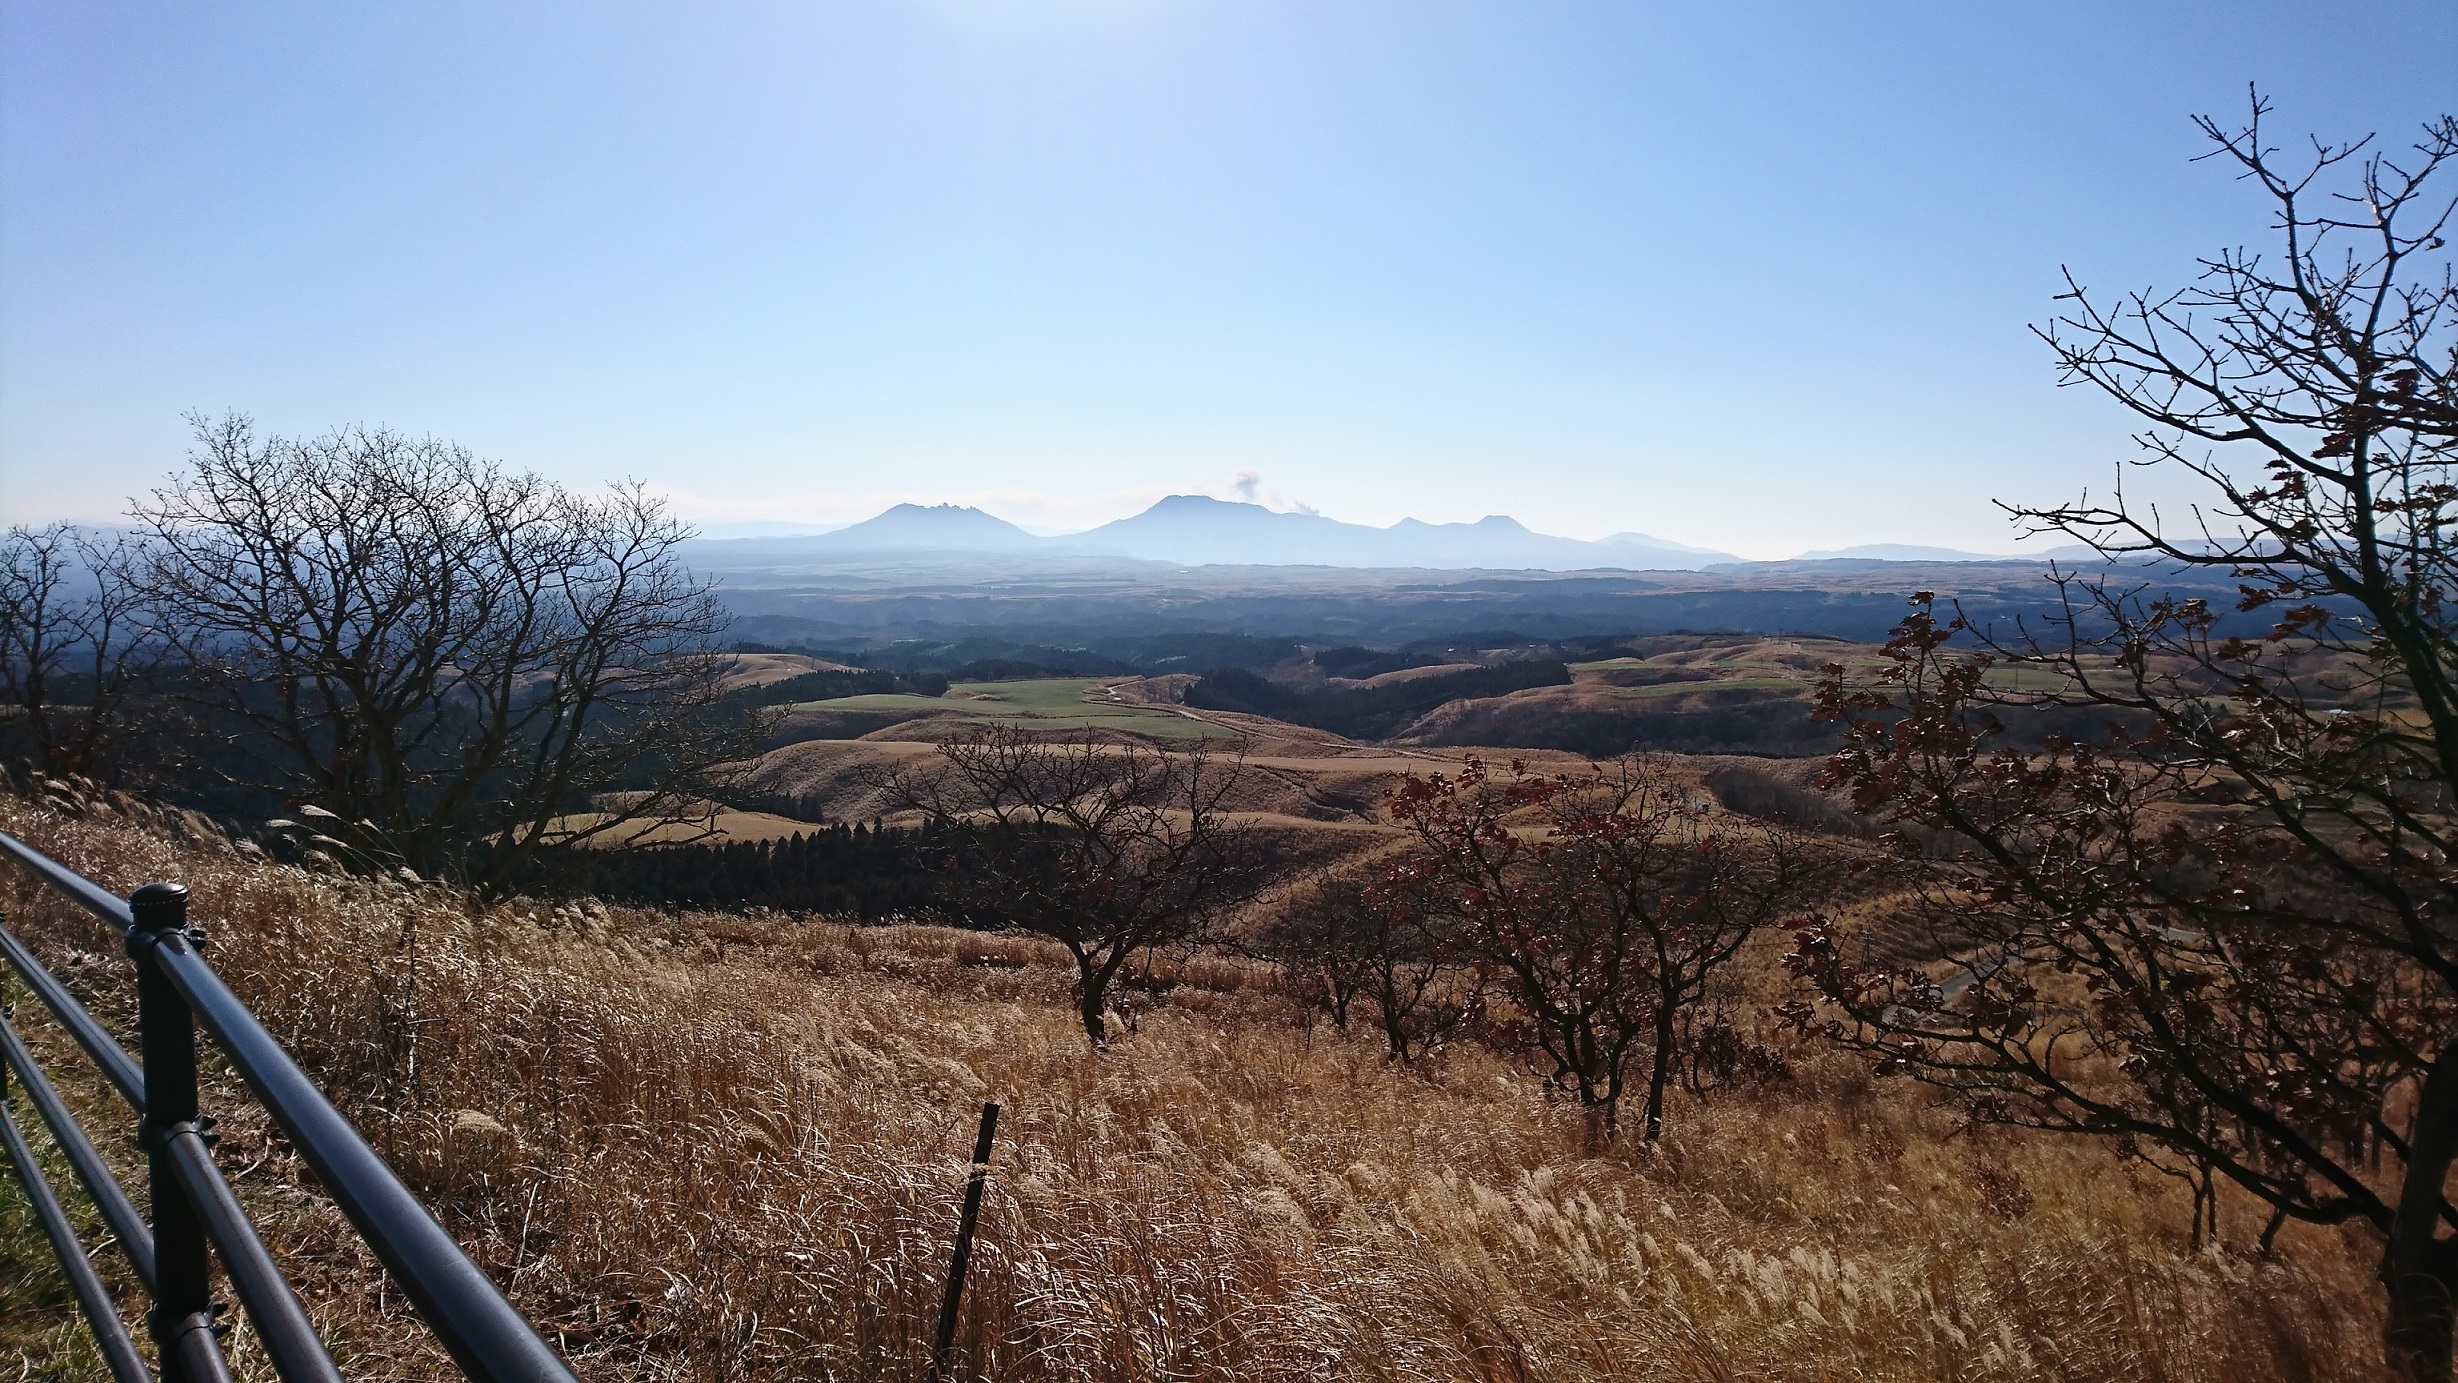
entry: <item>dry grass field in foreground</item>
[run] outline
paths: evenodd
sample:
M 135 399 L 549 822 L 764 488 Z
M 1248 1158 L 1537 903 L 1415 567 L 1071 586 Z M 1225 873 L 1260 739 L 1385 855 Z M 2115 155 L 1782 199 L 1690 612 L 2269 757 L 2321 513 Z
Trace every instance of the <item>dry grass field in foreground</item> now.
M 1009 1379 L 2229 1379 L 2367 1377 L 2378 1369 L 2370 1242 L 2291 1226 L 2271 1262 L 2252 1255 L 2256 1213 L 2231 1204 L 2222 1248 L 2188 1252 L 2185 1189 L 2087 1144 L 1953 1132 L 1917 1091 L 1802 1049 L 1791 1080 L 1676 1106 L 1664 1145 L 1584 1155 L 1575 1112 L 1548 1104 L 1527 1072 L 1473 1049 L 1395 1070 L 1372 1041 L 1301 1029 L 1261 972 L 1203 960 L 1107 1054 L 1088 1052 L 1053 955 L 1031 941 L 958 932 L 513 905 L 475 915 L 451 896 L 321 877 L 240 857 L 204 830 L 183 839 L 126 813 L 70 818 L 5 798 L 0 824 L 120 890 L 159 876 L 190 883 L 214 962 L 586 1377 L 916 1379 L 935 1313 L 978 1101 L 1007 1105 L 962 1337 L 969 1376 Z M 219 1151 L 354 1378 L 437 1378 L 448 1366 L 226 1076 L 207 1095 L 227 1134 Z M 14 1189 L 0 1191 L 0 1357 L 26 1378 L 101 1377 Z M 123 1034 L 130 988 L 116 939 L 9 876 L 8 919 Z M 20 1021 L 58 1072 L 79 1069 L 59 1035 L 21 1002 Z M 247 1376 L 270 1376 L 242 1327 L 232 1345 Z M 82 1078 L 73 1090 L 103 1128 L 100 1089 Z

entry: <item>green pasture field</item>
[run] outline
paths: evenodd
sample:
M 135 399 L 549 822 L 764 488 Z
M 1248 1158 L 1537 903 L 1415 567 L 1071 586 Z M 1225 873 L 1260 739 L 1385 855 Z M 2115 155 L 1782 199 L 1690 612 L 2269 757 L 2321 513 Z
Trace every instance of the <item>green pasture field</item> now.
M 873 694 L 799 703 L 795 709 L 838 711 L 896 711 L 946 714 L 983 722 L 1022 723 L 1033 729 L 1063 730 L 1100 728 L 1174 738 L 1235 738 L 1234 731 L 1157 707 L 1108 704 L 1084 699 L 1087 692 L 1116 679 L 1065 679 L 955 683 L 946 697 L 934 698 L 908 694 Z
M 1996 689 L 2011 691 L 2056 691 L 2073 687 L 2072 680 L 2061 671 L 2051 667 L 2000 664 L 1990 667 L 1984 675 L 1985 684 Z
M 1770 656 L 1763 644 L 1717 651 L 1707 658 L 1661 656 L 1653 658 L 1622 656 L 1608 659 L 1573 662 L 1566 665 L 1573 674 L 1655 667 L 1676 667 L 1723 676 L 1757 674 L 1782 677 L 1799 682 L 1814 682 L 1819 675 L 1816 670 Z M 1882 662 L 1864 649 L 1836 653 L 1835 659 L 1848 665 L 1875 668 Z
M 1616 695 L 1626 697 L 1655 697 L 1719 691 L 1744 690 L 1806 689 L 1812 684 L 1810 679 L 1798 676 L 1720 678 L 1711 680 L 1670 682 L 1638 687 L 1621 687 L 1612 689 Z

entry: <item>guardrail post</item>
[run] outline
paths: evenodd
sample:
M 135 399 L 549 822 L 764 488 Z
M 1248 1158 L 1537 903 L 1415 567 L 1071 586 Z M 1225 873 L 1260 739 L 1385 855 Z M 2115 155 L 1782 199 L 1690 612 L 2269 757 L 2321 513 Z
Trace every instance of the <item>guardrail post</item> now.
M 188 889 L 177 883 L 155 882 L 141 887 L 128 898 L 133 922 L 125 943 L 137 971 L 141 1051 L 145 1080 L 145 1110 L 140 1137 L 148 1156 L 149 1192 L 157 1267 L 157 1290 L 147 1321 L 164 1383 L 213 1383 L 191 1364 L 201 1352 L 191 1337 L 201 1330 L 209 1343 L 214 1320 L 205 1234 L 176 1170 L 170 1143 L 176 1130 L 199 1123 L 195 1025 L 189 1006 L 156 961 L 155 948 L 165 932 L 176 933 L 187 928 Z

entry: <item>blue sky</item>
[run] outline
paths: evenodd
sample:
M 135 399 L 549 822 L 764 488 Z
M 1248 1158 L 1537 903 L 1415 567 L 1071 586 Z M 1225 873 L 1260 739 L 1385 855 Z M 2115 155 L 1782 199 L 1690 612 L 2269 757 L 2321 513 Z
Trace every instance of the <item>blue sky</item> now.
M 2458 105 L 2458 7 L 2450 4 L 1400 4 L 1210 0 L 740 4 L 105 5 L 16 0 L 0 10 L 0 498 L 11 518 L 105 518 L 180 461 L 187 410 L 240 410 L 285 433 L 360 422 L 440 435 L 579 485 L 637 476 L 708 522 L 856 520 L 898 499 L 965 500 L 1045 531 L 1092 525 L 1174 491 L 1239 492 L 1367 523 L 1504 514 L 1577 537 L 1631 529 L 1762 557 L 1875 540 L 2008 548 L 1992 498 L 2056 499 L 2108 481 L 2126 451 L 2124 418 L 2056 380 L 2025 324 L 2047 317 L 2063 263 L 2095 287 L 2179 284 L 2201 252 L 2262 238 L 2263 208 L 2199 153 L 2192 113 L 2239 114 L 2248 80 L 2275 97 L 2277 132 L 2396 136 Z

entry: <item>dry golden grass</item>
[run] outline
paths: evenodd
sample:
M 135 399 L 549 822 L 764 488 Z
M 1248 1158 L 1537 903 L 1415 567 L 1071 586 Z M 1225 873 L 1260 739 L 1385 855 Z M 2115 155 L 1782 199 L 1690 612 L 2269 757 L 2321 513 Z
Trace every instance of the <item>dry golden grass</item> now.
M 2271 1262 L 2252 1257 L 2253 1212 L 2235 1206 L 2225 1249 L 2187 1254 L 2184 1191 L 2083 1143 L 1960 1136 L 1915 1091 L 1805 1050 L 1790 1082 L 1677 1105 L 1665 1144 L 1585 1156 L 1576 1113 L 1547 1102 L 1524 1071 L 1474 1049 L 1395 1070 L 1368 1038 L 1300 1028 L 1262 971 L 1226 959 L 1193 963 L 1108 1054 L 1087 1051 L 1055 953 L 1031 940 L 917 928 L 791 927 L 781 921 L 513 905 L 475 915 L 450 896 L 325 877 L 243 858 L 199 832 L 186 842 L 124 815 L 74 819 L 9 799 L 0 824 L 119 890 L 156 876 L 188 881 L 217 966 L 586 1377 L 916 1379 L 935 1316 L 978 1101 L 1007 1105 L 962 1334 L 968 1376 L 1008 1379 L 2240 1379 L 2366 1376 L 2378 1365 L 2367 1242 L 2294 1227 Z M 284 1148 L 225 1077 L 208 1096 L 228 1135 L 220 1152 L 355 1378 L 428 1378 L 448 1368 Z M 10 878 L 9 921 L 124 1033 L 129 987 L 115 937 Z M 30 1308 L 0 1331 L 28 1377 L 93 1377 L 73 1320 Z M 20 1004 L 21 1021 L 57 1071 L 77 1067 L 58 1035 Z M 237 1358 L 252 1377 L 266 1372 L 241 1331 Z M 107 1111 L 94 1081 L 76 1080 L 80 1102 Z M 21 1242 L 0 1263 L 44 1270 Z M 0 1302 L 42 1294 L 0 1282 Z

